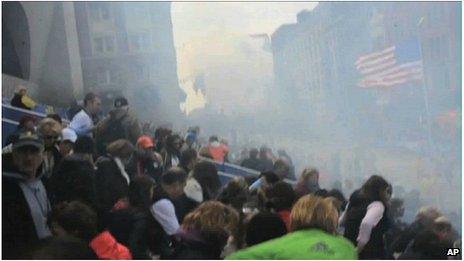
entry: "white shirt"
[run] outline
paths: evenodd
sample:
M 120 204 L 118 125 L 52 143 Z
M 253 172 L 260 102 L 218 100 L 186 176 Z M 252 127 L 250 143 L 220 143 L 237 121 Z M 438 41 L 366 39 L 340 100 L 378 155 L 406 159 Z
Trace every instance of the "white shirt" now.
M 363 249 L 365 245 L 369 242 L 371 233 L 373 228 L 379 223 L 383 216 L 385 209 L 384 205 L 379 201 L 375 201 L 368 205 L 366 214 L 361 222 L 357 239 L 358 245 L 357 244 L 358 249 Z
M 161 199 L 153 204 L 150 210 L 155 219 L 159 222 L 166 234 L 171 235 L 175 234 L 179 230 L 180 226 L 177 219 L 174 206 L 170 200 L 166 199 Z
M 92 129 L 94 126 L 93 122 L 91 118 L 85 111 L 86 110 L 81 110 L 80 112 L 75 115 L 70 123 L 69 128 L 73 129 L 79 137 L 80 136 L 87 136 L 92 137 Z

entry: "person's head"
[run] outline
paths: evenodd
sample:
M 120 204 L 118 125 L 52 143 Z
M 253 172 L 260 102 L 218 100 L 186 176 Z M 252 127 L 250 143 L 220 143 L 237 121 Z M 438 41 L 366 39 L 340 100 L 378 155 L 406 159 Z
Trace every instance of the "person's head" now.
M 146 135 L 142 135 L 144 136 L 139 137 L 136 144 L 136 148 L 138 157 L 145 159 L 151 158 L 152 157 L 155 146 L 153 140 L 150 136 Z
M 20 84 L 16 86 L 16 93 L 20 95 L 21 96 L 22 96 L 26 95 L 27 91 L 27 88 L 23 85 Z
M 53 147 L 57 143 L 61 136 L 62 127 L 61 124 L 54 120 L 50 118 L 44 118 L 39 122 L 38 127 L 38 133 L 40 137 L 44 140 L 44 144 L 45 148 L 49 148 Z
M 385 204 L 390 200 L 392 192 L 392 188 L 390 184 L 382 177 L 377 175 L 372 175 L 362 186 L 361 191 L 363 195 L 371 199 L 372 200 L 377 200 L 382 202 Z
M 33 116 L 25 115 L 20 120 L 19 127 L 23 129 L 25 131 L 30 131 L 34 133 L 37 120 Z
M 249 154 L 249 158 L 253 159 L 257 159 L 259 151 L 258 153 L 258 150 L 255 148 L 254 148 L 250 150 Z
M 328 192 L 327 196 L 335 199 L 334 204 L 337 208 L 338 211 L 339 209 L 339 213 L 345 210 L 347 204 L 347 200 L 345 198 L 343 194 L 340 190 L 336 189 L 333 189 Z
M 55 120 L 56 121 L 60 124 L 62 124 L 62 120 L 60 115 L 59 117 L 59 115 L 55 113 L 50 113 L 52 114 L 48 114 L 47 113 L 46 118 L 50 118 Z
M 198 156 L 196 150 L 192 149 L 186 149 L 181 153 L 180 164 L 186 171 L 192 171 L 197 161 Z
M 86 109 L 86 111 L 92 115 L 97 115 L 101 110 L 101 99 L 95 94 L 90 92 L 89 94 L 88 92 L 84 98 L 84 106 Z
M 127 140 L 123 139 L 119 139 L 107 145 L 107 151 L 111 156 L 120 158 L 122 162 L 126 165 L 129 163 L 135 149 L 131 142 Z
M 290 210 L 292 207 L 296 199 L 295 193 L 291 185 L 282 181 L 280 181 L 265 190 L 265 195 L 267 199 L 267 203 L 266 204 L 269 209 L 273 209 L 278 212 L 284 210 Z
M 129 187 L 128 197 L 130 205 L 133 207 L 143 209 L 147 209 L 151 206 L 154 190 L 155 184 L 153 180 L 146 176 L 138 176 L 133 179 L 130 184 Z
M 217 201 L 208 201 L 203 203 L 186 216 L 182 224 L 182 228 L 187 231 L 199 231 L 205 239 L 221 241 L 222 242 L 216 242 L 223 246 L 225 246 L 228 237 L 233 234 L 237 228 L 239 220 L 239 215 L 233 208 L 225 205 Z
M 127 99 L 125 97 L 119 96 L 121 97 L 117 97 L 114 101 L 114 108 L 117 109 L 123 109 L 127 108 L 129 104 L 128 103 Z
M 196 139 L 196 134 L 192 132 L 188 132 L 185 137 L 185 141 L 188 146 L 190 147 L 195 143 Z
M 287 178 L 290 172 L 290 168 L 289 164 L 287 164 L 285 160 L 281 159 L 277 159 L 279 160 L 276 160 L 273 167 L 273 171 L 282 179 Z
M 249 195 L 249 191 L 247 182 L 246 182 L 245 178 L 241 177 L 235 177 L 229 181 L 218 196 L 218 200 L 225 204 L 233 206 L 236 210 L 241 211 L 245 202 L 247 201 Z
M 74 148 L 74 144 L 77 139 L 77 135 L 76 134 L 72 129 L 68 128 L 63 128 L 61 134 L 61 141 L 59 145 L 60 151 L 60 153 L 64 156 L 68 155 L 72 152 Z
M 443 215 L 442 214 L 437 208 L 429 206 L 423 206 L 425 207 L 421 207 L 416 215 L 416 221 L 417 221 L 423 225 L 423 226 L 428 227 L 432 226 L 434 221 L 439 217 Z
M 273 239 L 283 236 L 287 233 L 287 229 L 285 224 L 278 214 L 267 212 L 261 212 L 256 214 L 251 218 L 246 227 L 246 234 L 245 241 L 248 247 Z
M 174 151 L 178 151 L 179 152 L 182 146 L 182 141 L 181 137 L 177 134 L 171 134 L 167 136 L 166 143 L 167 148 Z
M 93 163 L 93 156 L 95 152 L 95 144 L 94 140 L 90 137 L 86 136 L 82 136 L 77 138 L 75 143 L 74 146 L 74 153 L 77 154 L 82 154 L 89 162 Z
M 302 181 L 306 184 L 318 184 L 319 180 L 319 173 L 317 169 L 315 168 L 305 168 L 302 173 L 300 177 L 300 180 L 304 180 Z
M 209 141 L 211 143 L 215 142 L 219 142 L 219 141 L 218 137 L 213 135 L 214 136 L 210 136 Z
M 94 252 L 89 245 L 89 243 L 81 239 L 71 236 L 57 236 L 55 237 L 50 237 L 38 243 L 30 253 L 26 253 L 27 257 L 23 259 L 40 260 L 89 260 L 98 259 Z
M 330 234 L 336 234 L 338 223 L 338 212 L 333 203 L 333 198 L 323 198 L 312 195 L 306 195 L 299 199 L 294 206 L 291 212 L 291 227 L 292 231 L 308 229 L 320 229 Z
M 193 176 L 198 182 L 202 188 L 204 196 L 209 196 L 204 199 L 210 199 L 215 197 L 218 193 L 221 186 L 221 183 L 218 175 L 218 171 L 216 167 L 213 163 L 205 161 L 201 161 L 194 165 Z
M 325 189 L 320 189 L 315 192 L 314 193 L 315 196 L 323 197 L 324 198 L 328 197 L 328 191 Z
M 184 188 L 186 184 L 186 180 L 187 176 L 186 172 L 181 168 L 177 167 L 172 167 L 161 176 L 160 181 L 162 187 L 164 191 L 168 194 L 170 198 L 175 199 L 181 196 L 184 192 Z
M 53 210 L 51 220 L 51 229 L 54 235 L 60 236 L 71 235 L 84 240 L 89 243 L 97 233 L 97 223 L 98 221 L 96 212 L 91 208 L 85 204 L 79 201 L 73 201 L 69 202 L 63 202 L 58 204 Z
M 259 154 L 261 159 L 262 158 L 267 158 L 268 156 L 269 148 L 265 146 L 261 146 L 260 149 Z
M 263 183 L 263 189 L 267 189 L 266 188 L 271 186 L 275 184 L 280 181 L 281 181 L 280 177 L 275 173 L 271 171 L 261 172 L 261 177 L 262 177 L 264 182 Z
M 12 146 L 13 150 L 12 149 L 13 162 L 15 166 L 21 174 L 25 175 L 28 179 L 32 179 L 36 178 L 36 173 L 40 166 L 43 160 L 43 153 L 44 147 L 43 142 L 37 135 L 27 132 L 20 135 L 18 139 L 14 142 Z
M 448 238 L 451 234 L 453 229 L 452 226 L 451 222 L 445 217 L 443 216 L 439 216 L 441 217 L 436 218 L 433 223 L 433 231 L 438 235 L 440 239 L 444 240 Z

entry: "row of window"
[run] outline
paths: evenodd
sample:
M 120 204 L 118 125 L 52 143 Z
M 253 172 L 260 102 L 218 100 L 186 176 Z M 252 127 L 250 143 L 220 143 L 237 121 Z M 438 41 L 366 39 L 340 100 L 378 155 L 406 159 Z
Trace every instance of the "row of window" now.
M 99 36 L 93 38 L 93 49 L 94 53 L 98 54 L 107 53 L 111 53 L 116 51 L 116 38 L 113 36 Z M 145 33 L 146 34 L 134 34 L 129 37 L 129 47 L 130 51 L 149 51 L 153 49 L 153 43 L 151 38 L 149 34 Z

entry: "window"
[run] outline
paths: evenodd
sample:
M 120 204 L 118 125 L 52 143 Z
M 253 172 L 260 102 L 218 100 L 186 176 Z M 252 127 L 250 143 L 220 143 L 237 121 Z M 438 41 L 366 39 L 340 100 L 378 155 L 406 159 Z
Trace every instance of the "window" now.
M 103 53 L 114 52 L 115 50 L 115 48 L 114 37 L 110 36 L 106 36 L 104 37 L 98 37 L 94 38 L 94 51 L 97 53 Z

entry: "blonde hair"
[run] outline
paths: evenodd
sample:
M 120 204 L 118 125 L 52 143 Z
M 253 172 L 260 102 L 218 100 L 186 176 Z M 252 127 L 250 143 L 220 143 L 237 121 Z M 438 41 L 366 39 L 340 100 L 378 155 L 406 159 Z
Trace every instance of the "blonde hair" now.
M 239 219 L 239 216 L 236 210 L 231 207 L 227 206 L 222 203 L 218 201 L 206 201 L 185 217 L 182 226 L 186 230 L 195 230 L 199 231 L 203 233 L 222 234 L 229 234 L 233 233 L 237 227 Z
M 302 173 L 300 179 L 306 180 L 315 175 L 317 175 L 318 177 L 319 173 L 318 170 L 315 168 L 305 168 Z
M 336 234 L 336 230 L 338 225 L 338 212 L 333 202 L 333 198 L 324 198 L 312 195 L 306 195 L 298 200 L 294 206 L 291 212 L 291 227 L 292 231 L 314 228 L 320 229 L 332 234 Z
M 437 208 L 430 206 L 425 206 L 420 208 L 416 216 L 416 218 L 421 219 L 426 219 L 429 221 L 433 221 L 439 217 L 443 215 L 442 214 Z
M 38 125 L 38 131 L 41 136 L 59 136 L 61 135 L 62 127 L 60 123 L 53 119 L 49 118 L 45 118 L 41 120 Z

